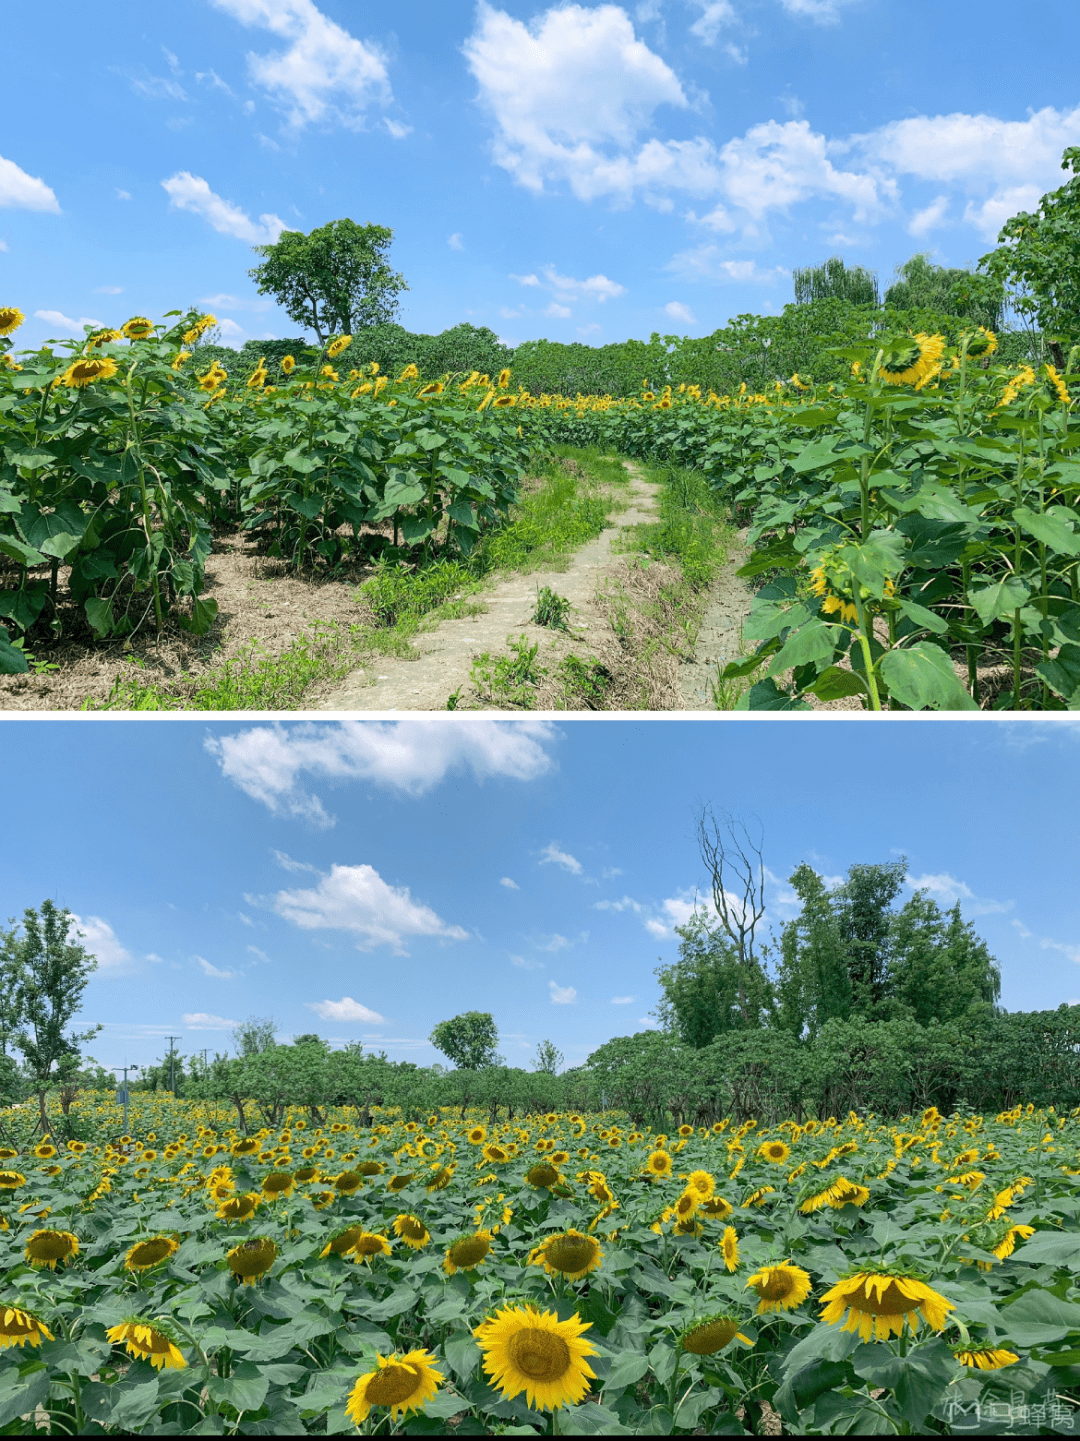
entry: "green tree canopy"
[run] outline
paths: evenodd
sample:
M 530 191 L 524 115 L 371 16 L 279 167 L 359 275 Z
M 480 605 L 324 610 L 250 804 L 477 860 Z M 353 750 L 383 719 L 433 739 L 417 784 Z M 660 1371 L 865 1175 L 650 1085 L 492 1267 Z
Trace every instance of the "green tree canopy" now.
M 436 1025 L 430 1036 L 431 1043 L 452 1061 L 461 1070 L 476 1070 L 500 1063 L 501 1059 L 497 1054 L 498 1034 L 493 1015 L 470 1010 Z
M 313 331 L 323 346 L 332 335 L 358 332 L 369 326 L 391 322 L 397 314 L 399 293 L 409 288 L 404 278 L 390 267 L 387 257 L 394 231 L 374 224 L 360 225 L 345 217 L 308 232 L 284 231 L 275 243 L 254 248 L 264 260 L 249 272 L 261 294 L 272 294 L 293 321 Z
M 552 1075 L 557 1074 L 564 1061 L 563 1054 L 552 1041 L 545 1039 L 538 1044 L 534 1064 L 534 1069 L 539 1072 Z
M 1001 327 L 1004 311 L 1004 289 L 999 280 L 963 269 L 944 267 L 933 263 L 926 253 L 918 253 L 896 269 L 894 280 L 885 292 L 884 303 L 887 308 L 902 310 L 928 309 L 963 318 L 996 331 Z
M 233 1032 L 234 1043 L 239 1055 L 246 1056 L 257 1054 L 274 1048 L 275 1044 L 276 1026 L 273 1018 L 251 1016 L 236 1027 Z
M 796 303 L 801 305 L 824 299 L 840 299 L 854 304 L 877 306 L 879 298 L 876 273 L 859 266 L 847 267 L 841 257 L 833 256 L 820 265 L 794 268 L 793 281 Z
M 710 925 L 704 913 L 698 910 L 687 925 L 676 929 L 680 939 L 678 960 L 656 970 L 663 994 L 655 1015 L 665 1030 L 676 1033 L 686 1044 L 698 1048 L 731 1031 L 757 1028 L 765 1023 L 772 1003 L 772 989 L 759 964 L 747 956 L 740 957 L 738 946 L 717 928 Z

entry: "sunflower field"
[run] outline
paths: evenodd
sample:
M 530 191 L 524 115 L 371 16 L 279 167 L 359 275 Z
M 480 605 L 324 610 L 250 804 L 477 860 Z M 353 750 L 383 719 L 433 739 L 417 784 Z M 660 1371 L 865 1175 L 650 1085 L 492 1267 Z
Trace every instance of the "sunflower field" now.
M 349 1111 L 330 1112 L 321 1126 L 292 1109 L 281 1127 L 243 1136 L 216 1106 L 148 1094 L 133 1096 L 128 1135 L 114 1101 L 77 1100 L 71 1114 L 85 1140 L 25 1140 L 0 1150 L 0 1426 L 5 1434 L 391 1434 L 981 1434 L 1071 1432 L 1080 1396 L 1080 1115 L 1018 1106 L 995 1117 L 925 1111 L 887 1124 L 868 1114 L 759 1128 L 753 1120 L 662 1133 L 630 1129 L 625 1114 L 544 1114 L 502 1124 L 444 1109 L 415 1122 L 387 1109 L 363 1127 Z M 25 1121 L 11 1111 L 2 1117 L 9 1139 Z
M 851 368 L 847 382 L 820 384 L 798 373 L 760 393 L 706 394 L 697 384 L 644 390 L 638 397 L 518 397 L 524 433 L 703 471 L 748 528 L 753 555 L 741 573 L 760 585 L 743 637 L 752 653 L 724 669 L 723 680 L 750 678 L 744 708 L 807 709 L 811 694 L 823 702 L 856 695 L 866 709 L 1080 708 L 1080 460 L 1075 398 L 1080 380 L 1080 346 L 1071 350 L 1066 367 L 996 364 L 997 337 L 978 326 L 949 346 L 942 335 L 902 334 L 829 352 Z

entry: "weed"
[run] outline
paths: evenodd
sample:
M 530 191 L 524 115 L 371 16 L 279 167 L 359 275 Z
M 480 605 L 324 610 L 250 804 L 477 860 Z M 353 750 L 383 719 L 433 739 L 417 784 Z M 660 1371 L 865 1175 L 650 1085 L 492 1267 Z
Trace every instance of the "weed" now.
M 538 590 L 536 606 L 532 618 L 534 624 L 560 630 L 569 633 L 568 617 L 571 607 L 569 600 L 556 594 L 546 585 L 542 590 Z
M 611 672 L 599 662 L 587 660 L 575 655 L 569 655 L 563 659 L 558 668 L 558 675 L 563 687 L 565 708 L 599 710 L 604 709 L 605 698 L 614 680 Z
M 522 635 L 517 638 L 507 637 L 511 655 L 497 657 L 493 660 L 487 651 L 477 657 L 470 672 L 470 677 L 482 698 L 490 702 L 531 710 L 535 702 L 536 693 L 547 671 L 537 663 L 539 644 L 529 645 L 526 637 Z

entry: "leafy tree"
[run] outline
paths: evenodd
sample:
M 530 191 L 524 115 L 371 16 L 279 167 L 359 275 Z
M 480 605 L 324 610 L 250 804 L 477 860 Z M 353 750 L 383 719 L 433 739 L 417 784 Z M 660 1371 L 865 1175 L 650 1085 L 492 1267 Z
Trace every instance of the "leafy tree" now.
M 21 995 L 18 984 L 20 965 L 17 947 L 19 933 L 13 921 L 9 929 L 0 933 L 0 1055 L 5 1057 L 21 1022 Z
M 318 1046 L 324 1050 L 329 1050 L 329 1043 L 322 1038 L 316 1033 L 303 1033 L 293 1038 L 293 1045 L 297 1047 L 308 1045 Z
M 51 1084 L 77 1071 L 81 1045 L 101 1031 L 98 1025 L 81 1032 L 65 1033 L 81 1007 L 84 990 L 98 962 L 73 935 L 71 912 L 46 899 L 38 911 L 28 907 L 9 951 L 13 958 L 18 1026 L 12 1041 L 22 1055 L 39 1104 L 42 1132 L 49 1131 L 46 1098 Z
M 918 891 L 892 921 L 893 960 L 891 970 L 891 987 L 899 1010 L 924 1026 L 935 1020 L 948 1022 L 985 1010 L 989 1015 L 1000 996 L 1000 970 L 981 938 L 975 934 L 973 925 L 963 921 L 958 903 L 945 915 L 925 891 Z
M 697 912 L 685 927 L 676 928 L 680 937 L 679 960 L 656 970 L 663 994 L 655 1015 L 665 1029 L 676 1033 L 687 1044 L 696 1048 L 705 1047 L 717 1037 L 731 1031 L 760 1027 L 765 1022 L 772 1000 L 770 983 L 758 965 L 740 957 L 737 945 L 712 926 L 701 912 Z
M 1080 147 L 1072 146 L 1063 151 L 1062 170 L 1072 170 L 1072 177 L 1060 188 L 1043 195 L 1035 213 L 1023 212 L 1006 221 L 998 236 L 999 247 L 981 258 L 978 269 L 997 283 L 1011 287 L 1010 301 L 1014 309 L 1028 322 L 1038 327 L 1047 339 L 1057 366 L 1064 366 L 1063 344 L 1080 343 Z
M 545 1039 L 538 1044 L 533 1068 L 538 1072 L 553 1075 L 557 1074 L 563 1063 L 563 1054 L 552 1041 Z
M 847 267 L 840 257 L 832 256 L 821 265 L 797 268 L 792 272 L 796 303 L 802 305 L 824 299 L 838 299 L 858 305 L 877 305 L 879 299 L 876 273 L 859 266 Z
M 498 1040 L 497 1028 L 492 1014 L 470 1011 L 437 1024 L 429 1037 L 432 1044 L 450 1059 L 458 1069 L 472 1071 L 501 1063 L 496 1051 Z
M 250 1056 L 275 1048 L 276 1025 L 272 1018 L 251 1016 L 234 1029 L 233 1038 L 238 1054 L 242 1056 Z
M 899 310 L 913 310 L 921 307 L 969 319 L 973 323 L 996 331 L 1001 328 L 1004 308 L 1004 288 L 998 280 L 960 268 L 943 267 L 933 263 L 927 254 L 919 253 L 897 268 L 894 281 L 885 292 L 884 303 L 886 307 Z
M 264 261 L 249 272 L 261 294 L 272 294 L 294 322 L 314 331 L 322 347 L 334 333 L 354 333 L 371 326 L 392 321 L 397 313 L 399 292 L 409 289 L 403 277 L 392 269 L 386 259 L 394 231 L 374 224 L 360 226 L 348 218 L 333 221 L 306 234 L 298 231 L 284 231 L 275 243 L 254 248 Z

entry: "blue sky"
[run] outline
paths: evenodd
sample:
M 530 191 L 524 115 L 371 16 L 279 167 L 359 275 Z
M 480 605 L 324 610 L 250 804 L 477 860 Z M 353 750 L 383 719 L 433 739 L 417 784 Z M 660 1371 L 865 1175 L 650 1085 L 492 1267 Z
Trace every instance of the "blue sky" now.
M 200 301 L 221 317 L 225 342 L 296 333 L 295 324 L 256 294 L 247 276 L 252 244 L 345 215 L 395 229 L 394 260 L 411 284 L 400 318 L 412 329 L 435 332 L 463 320 L 490 326 L 511 342 L 539 336 L 599 343 L 660 331 L 706 334 L 737 312 L 779 310 L 791 296 L 790 269 L 836 252 L 890 276 L 895 265 L 922 248 L 948 264 L 970 263 L 990 248 L 1001 222 L 1062 182 L 1061 150 L 1080 141 L 1080 7 L 1057 6 L 1026 16 L 1004 0 L 942 5 L 920 0 L 657 0 L 620 4 L 457 3 L 370 7 L 341 0 L 181 0 L 168 7 L 116 0 L 104 7 L 17 5 L 5 14 L 5 108 L 0 150 L 0 303 L 18 305 L 31 317 L 18 338 L 28 344 L 76 332 L 84 320 L 114 323 Z
M 526 1065 L 540 1039 L 550 1036 L 573 1065 L 608 1038 L 643 1029 L 658 998 L 654 967 L 678 955 L 674 925 L 686 920 L 706 879 L 694 842 L 694 808 L 704 801 L 762 821 L 771 925 L 793 914 L 785 879 L 802 860 L 837 878 L 852 864 L 908 857 L 910 876 L 946 906 L 957 899 L 1003 966 L 1003 1003 L 1011 1010 L 1047 1008 L 1080 998 L 1080 903 L 1075 882 L 1075 819 L 1080 803 L 1080 729 L 1072 720 L 577 721 L 475 717 L 376 722 L 18 721 L 5 722 L 5 824 L 0 851 L 9 914 L 51 898 L 75 912 L 100 965 L 87 990 L 85 1016 L 107 1027 L 90 1049 L 102 1063 L 145 1062 L 163 1053 L 165 1034 L 177 1034 L 181 1051 L 228 1049 L 232 1021 L 272 1014 L 283 1037 L 314 1029 L 334 1041 L 360 1039 L 394 1058 L 429 1063 L 439 1058 L 425 1040 L 436 1022 L 467 1008 L 493 1011 L 508 1061 Z

